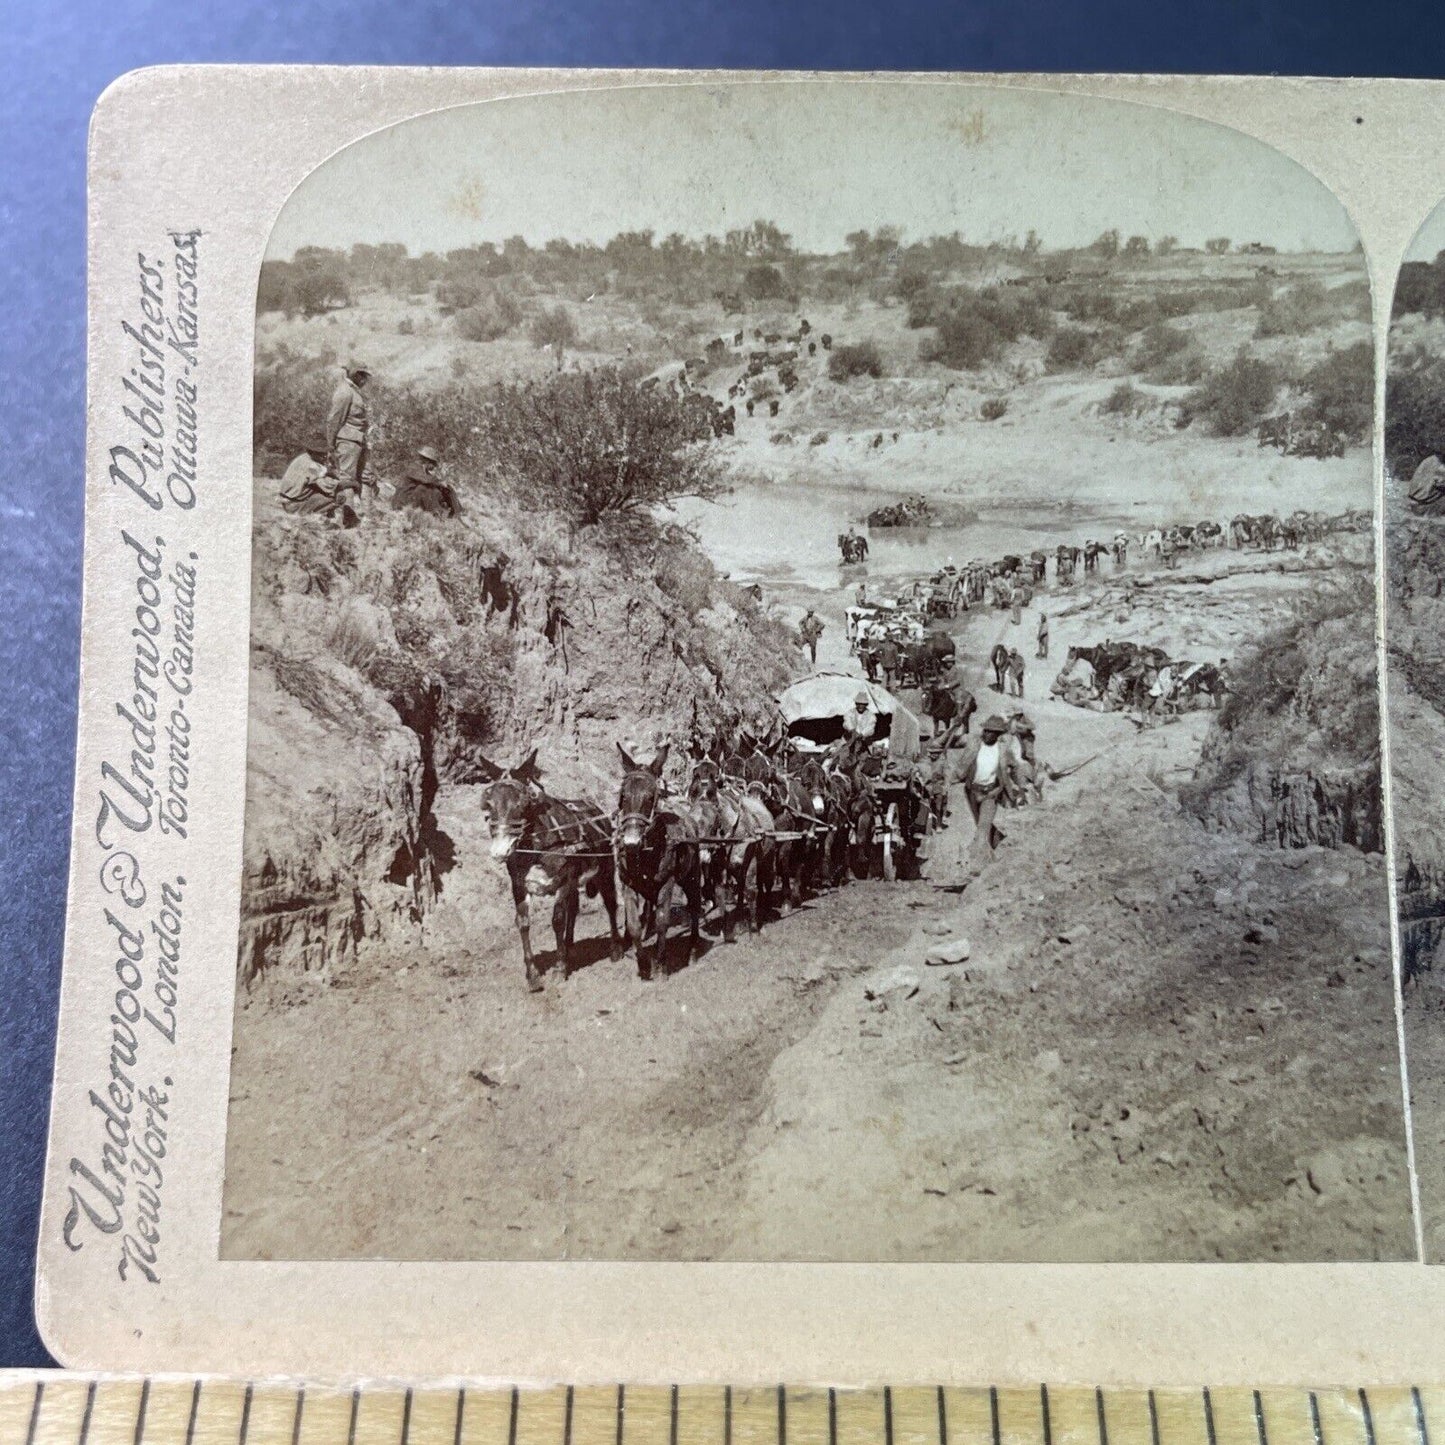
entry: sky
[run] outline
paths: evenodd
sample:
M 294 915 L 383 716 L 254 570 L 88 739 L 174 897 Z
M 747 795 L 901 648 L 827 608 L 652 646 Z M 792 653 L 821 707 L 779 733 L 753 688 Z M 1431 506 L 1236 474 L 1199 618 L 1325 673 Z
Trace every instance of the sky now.
M 1021 237 L 1032 227 L 1048 248 L 1084 245 L 1106 228 L 1198 246 L 1210 236 L 1259 241 L 1287 250 L 1348 250 L 1356 236 L 1342 208 L 1312 175 L 1274 149 L 1237 132 L 1147 105 L 1049 93 L 934 84 L 766 82 L 656 86 L 523 98 L 463 106 L 418 117 L 364 138 L 323 163 L 295 191 L 278 218 L 267 256 L 288 259 L 299 246 L 403 241 L 413 254 L 454 249 L 519 234 L 536 246 L 552 238 L 604 241 L 623 229 L 717 235 L 762 217 L 779 224 L 803 251 L 839 252 L 849 231 L 898 224 L 909 241 L 957 231 L 970 243 Z

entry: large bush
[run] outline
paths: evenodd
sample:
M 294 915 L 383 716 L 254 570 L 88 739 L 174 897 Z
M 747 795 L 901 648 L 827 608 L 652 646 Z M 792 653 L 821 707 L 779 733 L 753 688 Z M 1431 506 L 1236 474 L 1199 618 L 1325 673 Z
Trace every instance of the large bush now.
M 1269 298 L 1261 306 L 1256 331 L 1259 337 L 1299 336 L 1322 325 L 1330 316 L 1331 309 L 1326 288 L 1318 281 L 1312 279 L 1300 282 Z
M 1121 337 L 1116 327 L 1095 331 L 1082 328 L 1065 326 L 1059 328 L 1051 339 L 1046 356 L 1046 367 L 1051 372 L 1092 370 L 1102 359 L 1120 349 Z
M 1363 341 L 1352 346 L 1335 351 L 1307 372 L 1299 384 L 1309 397 L 1303 409 L 1304 420 L 1318 424 L 1351 443 L 1363 442 L 1370 433 L 1373 423 L 1374 371 L 1374 348 L 1371 342 Z
M 306 247 L 298 250 L 292 262 L 270 261 L 263 263 L 258 287 L 257 312 L 280 311 L 290 317 L 298 313 L 304 317 L 311 317 L 351 304 L 351 289 L 348 279 L 347 259 L 344 253 L 317 247 Z
M 1206 358 L 1199 348 L 1190 344 L 1159 362 L 1144 373 L 1143 379 L 1154 385 L 1173 386 L 1192 386 L 1201 381 L 1208 369 Z
M 884 369 L 882 356 L 876 343 L 870 340 L 835 346 L 829 355 L 828 374 L 833 381 L 846 381 L 857 376 L 882 377 Z
M 464 339 L 474 342 L 488 342 L 505 335 L 516 327 L 522 318 L 521 308 L 509 292 L 493 287 L 482 292 L 474 303 L 466 306 L 455 313 L 454 324 L 458 332 Z
M 995 286 L 976 291 L 963 287 L 938 300 L 929 313 L 937 335 L 921 344 L 920 355 L 924 361 L 937 361 L 955 369 L 974 370 L 1000 357 L 1007 346 L 1025 335 L 1044 337 L 1053 329 L 1053 316 L 1041 298 L 1027 293 L 1007 294 Z
M 684 496 L 714 497 L 723 490 L 719 467 L 710 445 L 713 435 L 710 407 L 689 397 L 678 398 L 615 367 L 558 374 L 542 380 L 495 385 L 475 417 L 477 437 L 494 479 L 528 504 L 554 511 L 580 527 L 594 525 L 608 517 L 643 513 Z
M 528 332 L 533 345 L 539 348 L 550 348 L 560 369 L 566 349 L 576 344 L 578 334 L 576 324 L 570 312 L 560 304 L 550 309 L 544 309 L 535 316 L 529 325 Z
M 744 287 L 748 295 L 754 299 L 762 300 L 781 298 L 786 292 L 784 277 L 777 267 L 770 265 L 759 265 L 749 268 L 744 280 Z
M 1279 386 L 1279 375 L 1269 363 L 1249 356 L 1242 347 L 1231 362 L 1209 373 L 1181 406 L 1180 421 L 1187 426 L 1198 419 L 1213 434 L 1219 436 L 1241 436 L 1251 431 L 1272 408 Z
M 1162 322 L 1155 322 L 1143 331 L 1136 344 L 1133 363 L 1142 372 L 1158 367 L 1188 347 L 1189 339 L 1184 333 Z

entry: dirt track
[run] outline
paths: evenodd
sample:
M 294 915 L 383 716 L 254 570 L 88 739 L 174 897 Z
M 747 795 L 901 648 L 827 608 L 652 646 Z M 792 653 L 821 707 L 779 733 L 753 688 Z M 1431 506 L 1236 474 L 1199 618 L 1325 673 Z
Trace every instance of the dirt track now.
M 223 1252 L 226 1257 L 1007 1260 L 1404 1258 L 1413 1253 L 1382 859 L 1344 850 L 1269 851 L 1232 833 L 1208 833 L 1180 812 L 1171 788 L 1190 774 L 1209 720 L 1202 712 L 1154 729 L 1030 696 L 1041 758 L 1061 768 L 1098 754 L 1037 807 L 1008 815 L 1000 860 L 963 894 L 952 886 L 971 830 L 966 815 L 938 839 L 925 882 L 853 884 L 651 986 L 594 944 L 587 965 L 537 998 L 526 993 L 510 913 L 470 789 L 443 794 L 438 817 L 459 853 L 425 944 L 403 958 L 368 957 L 353 977 L 269 982 L 238 1005 Z M 1252 631 L 1287 581 L 1271 575 L 1224 585 L 1228 599 L 1172 619 L 1201 646 Z M 1052 598 L 1054 662 L 1029 680 L 1039 694 L 1068 646 L 1106 627 L 1096 605 L 1067 616 Z M 1002 632 L 1032 655 L 1034 611 L 1017 630 L 992 613 L 966 633 L 966 656 L 976 660 Z M 955 968 L 924 968 L 923 953 L 941 927 L 969 938 L 972 958 Z M 578 931 L 595 938 L 601 918 L 591 904 Z

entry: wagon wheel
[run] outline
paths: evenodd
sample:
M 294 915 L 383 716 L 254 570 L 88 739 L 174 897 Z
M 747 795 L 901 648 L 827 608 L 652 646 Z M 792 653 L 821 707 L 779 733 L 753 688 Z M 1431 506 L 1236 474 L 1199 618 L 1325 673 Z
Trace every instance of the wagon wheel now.
M 885 825 L 882 842 L 882 872 L 884 880 L 892 882 L 897 880 L 897 860 L 895 854 L 895 840 L 898 836 L 899 818 L 898 804 L 894 802 L 889 804 L 885 819 Z

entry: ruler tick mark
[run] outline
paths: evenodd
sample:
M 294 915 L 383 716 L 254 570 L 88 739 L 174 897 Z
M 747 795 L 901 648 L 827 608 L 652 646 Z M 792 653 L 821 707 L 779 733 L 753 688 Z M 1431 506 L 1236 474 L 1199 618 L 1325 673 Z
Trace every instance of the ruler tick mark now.
M 563 1445 L 571 1445 L 572 1437 L 574 1398 L 574 1388 L 571 1384 L 566 1387 L 563 1435 Z
M 1001 1445 L 999 1410 L 997 1387 L 989 1386 L 989 1392 L 992 1445 Z
M 1309 1394 L 1309 1402 L 1314 1445 L 1325 1445 L 1317 1394 L 1311 1390 Z
M 1422 1399 L 1418 1387 L 1412 1387 L 1411 1394 L 1415 1417 L 1417 1431 L 1419 1438 L 1419 1445 L 1430 1445 L 1429 1435 L 1426 1423 Z
M 413 1401 L 413 1389 L 409 1386 L 405 1391 L 403 1405 L 403 1412 L 400 1435 L 400 1445 L 408 1445 Z M 570 1387 L 569 1389 L 569 1407 L 570 1405 Z
M 199 1402 L 203 1383 L 198 1379 L 194 1383 L 192 1393 L 186 1432 L 185 1439 L 185 1445 L 192 1445 L 197 1421 Z
M 1217 1445 L 1217 1439 L 1211 1398 L 1208 1386 L 1203 1388 L 1202 1395 L 1207 1437 L 1209 1445 Z
M 893 1445 L 893 1416 L 891 1386 L 885 1385 L 883 1394 L 885 1437 L 885 1445 Z
M 1259 1390 L 1255 1389 L 1253 1393 L 1253 1403 L 1254 1417 L 1259 1445 L 1269 1445 L 1264 1414 L 1262 1398 Z
M 948 1433 L 947 1412 L 945 1392 L 943 1386 L 938 1386 L 937 1391 L 937 1403 L 938 1423 L 939 1445 L 948 1445 Z
M 460 1387 L 458 1391 L 454 1424 L 453 1445 L 461 1445 L 466 1397 L 465 1387 Z
M 678 1437 L 679 1403 L 679 1387 L 675 1382 L 670 1388 L 669 1411 L 669 1439 L 670 1445 L 677 1445 Z
M 1097 1426 L 1099 1445 L 1109 1445 L 1109 1438 L 1105 1403 L 1102 1388 L 1096 1386 L 1095 1395 Z M 1046 1431 L 1045 1441 L 1047 1445 L 1049 1438 Z
M 299 1445 L 299 1440 L 305 1397 L 305 1388 L 302 1386 L 298 1388 L 292 1426 L 291 1445 Z
M 777 1431 L 778 1445 L 786 1445 L 787 1436 L 786 1431 L 786 1396 L 785 1387 L 780 1384 L 777 1388 L 777 1408 L 778 1418 Z
M 516 1445 L 519 1407 L 519 1391 L 517 1387 L 513 1386 L 510 1393 L 510 1404 L 508 1434 L 508 1445 Z
M 1160 1432 L 1156 1398 L 1154 1390 L 1150 1389 L 1147 1396 L 1150 1423 L 1151 1445 L 1161 1445 Z
M 724 1445 L 732 1445 L 732 1387 L 729 1385 L 724 1387 Z
M 249 1427 L 253 1393 L 253 1385 L 248 1382 L 243 1395 L 243 1405 L 238 1437 L 239 1445 L 246 1445 Z
M 150 1386 L 150 1379 L 143 1380 L 133 1438 L 134 1445 L 140 1445 L 143 1439 L 145 1423 L 149 1400 Z
M 357 1423 L 360 1399 L 360 1393 L 359 1388 L 354 1388 L 351 1395 L 350 1415 L 348 1431 L 348 1445 L 355 1445 Z
M 38 1422 L 44 1391 L 44 1380 L 37 1380 L 26 1436 L 26 1445 L 34 1445 Z
M 625 1405 L 625 1384 L 619 1384 L 617 1388 L 616 1405 L 615 1438 L 615 1445 L 623 1445 Z
M 1376 1438 L 1372 1412 L 1365 1387 L 1359 1387 L 1358 1396 L 1361 1407 L 1366 1436 L 1366 1445 L 1376 1445 Z
M 837 1445 L 837 1409 L 836 1388 L 830 1387 L 828 1391 L 828 1435 L 829 1445 Z
M 96 1380 L 91 1380 L 87 1390 L 86 1402 L 78 1439 L 78 1445 L 86 1445 L 88 1438 L 92 1417 L 97 1387 Z

